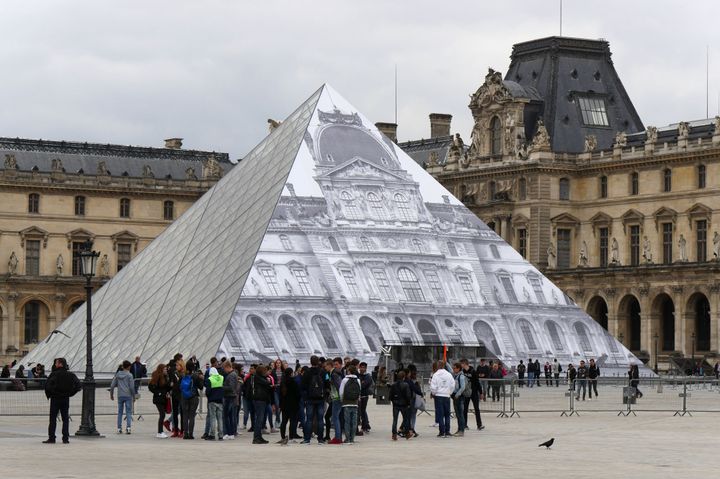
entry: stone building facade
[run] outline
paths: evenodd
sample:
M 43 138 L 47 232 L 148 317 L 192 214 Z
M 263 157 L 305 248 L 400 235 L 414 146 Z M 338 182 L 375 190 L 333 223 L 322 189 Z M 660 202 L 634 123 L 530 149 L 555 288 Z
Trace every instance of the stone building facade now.
M 95 250 L 101 252 L 95 286 L 105 283 L 203 194 L 232 166 L 227 154 L 181 149 L 180 139 L 166 140 L 166 148 L 152 148 L 53 141 L 0 138 L 0 362 L 22 357 L 85 301 L 84 278 L 80 276 L 79 253 L 85 240 L 93 241 Z
M 674 124 L 660 128 L 643 126 L 619 81 L 600 82 L 617 76 L 610 60 L 607 42 L 553 37 L 515 46 L 509 73 L 503 78 L 491 69 L 484 83 L 472 97 L 470 107 L 476 121 L 469 147 L 460 143 L 452 150 L 445 137 L 400 145 L 456 196 L 626 346 L 653 366 L 667 367 L 668 356 L 716 356 L 720 347 L 720 261 L 720 118 Z M 542 85 L 542 59 L 562 65 Z

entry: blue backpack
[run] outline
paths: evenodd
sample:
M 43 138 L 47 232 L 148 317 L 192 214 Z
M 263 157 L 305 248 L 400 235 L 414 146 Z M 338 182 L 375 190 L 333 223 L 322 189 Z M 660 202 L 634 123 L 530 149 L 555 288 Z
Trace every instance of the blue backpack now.
M 187 374 L 181 379 L 180 384 L 180 390 L 183 398 L 188 399 L 193 398 L 193 379 L 191 375 Z

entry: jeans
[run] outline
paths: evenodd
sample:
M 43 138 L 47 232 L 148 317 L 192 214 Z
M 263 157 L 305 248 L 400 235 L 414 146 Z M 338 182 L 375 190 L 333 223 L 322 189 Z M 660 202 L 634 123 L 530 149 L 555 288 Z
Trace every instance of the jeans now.
M 466 426 L 464 410 L 464 398 L 461 396 L 454 399 L 454 405 L 455 413 L 458 425 L 458 432 L 463 432 Z
M 274 404 L 276 409 L 275 416 L 275 422 L 271 421 L 273 427 L 278 426 L 281 422 L 280 396 L 280 388 L 276 387 L 274 391 Z
M 197 396 L 188 399 L 184 398 L 182 400 L 181 406 L 184 412 L 183 417 L 183 421 L 182 428 L 186 436 L 193 436 L 194 432 L 195 419 L 200 398 Z
M 556 387 L 559 387 L 559 378 L 560 374 L 558 373 L 554 373 L 555 383 L 556 383 Z
M 318 442 L 323 442 L 323 427 L 324 405 L 324 400 L 306 400 L 306 414 L 303 432 L 304 438 L 303 436 L 304 441 L 309 442 L 313 431 L 313 424 L 316 419 L 317 421 L 317 429 L 316 431 Z
M 494 382 L 491 386 L 491 393 L 492 401 L 500 401 L 500 393 L 501 385 L 498 383 Z
M 534 379 L 535 375 L 534 372 L 528 372 L 528 385 L 529 387 L 533 387 L 535 382 Z
M 585 399 L 586 389 L 586 380 L 582 379 L 578 379 L 580 380 L 576 380 L 576 389 L 577 387 L 576 395 L 576 399 L 580 399 L 580 392 L 582 388 L 582 396 L 583 400 Z
M 518 373 L 518 382 L 519 380 L 518 386 L 523 388 L 524 382 L 525 373 Z
M 590 379 L 589 381 L 588 390 L 588 394 L 590 398 L 592 398 L 592 394 L 593 390 L 594 390 L 596 398 L 598 396 L 597 387 L 597 383 L 598 383 L 597 379 Z
M 60 398 L 50 398 L 50 405 L 49 421 L 48 434 L 48 439 L 55 440 L 56 436 L 57 417 L 59 412 L 62 418 L 62 440 L 68 440 L 69 436 L 69 397 L 62 397 Z
M 486 401 L 486 397 L 488 391 L 489 392 L 488 386 L 489 384 L 488 380 L 480 380 L 481 389 L 482 389 L 484 397 L 483 400 Z
M 357 428 L 358 414 L 358 406 L 346 406 L 342 408 L 344 413 L 345 435 L 348 442 L 349 443 L 355 442 L 354 441 Z
M 297 438 L 298 410 L 294 410 L 292 411 L 282 411 L 282 418 L 280 426 L 280 430 L 281 438 L 285 439 L 286 435 L 286 429 L 289 422 L 289 434 L 290 438 Z
M 342 428 L 340 420 L 340 415 L 342 411 L 342 402 L 339 400 L 332 400 L 332 422 L 334 430 L 334 438 L 342 440 Z
M 264 401 L 253 400 L 254 418 L 254 423 L 253 434 L 254 440 L 262 439 L 262 431 L 264 423 L 266 419 L 266 413 L 268 404 Z
M 132 404 L 133 398 L 129 397 L 118 397 L 118 405 L 117 426 L 118 430 L 122 428 L 122 422 L 123 408 L 125 409 L 126 421 L 126 425 L 127 429 L 131 429 L 132 417 Z
M 450 433 L 451 422 L 450 407 L 450 397 L 436 397 L 435 399 L 436 409 L 438 413 L 439 417 L 439 435 L 449 435 Z
M 225 397 L 223 401 L 223 427 L 225 434 L 234 436 L 236 433 L 237 425 L 236 421 L 237 415 L 237 406 L 235 403 L 236 397 Z
M 398 415 L 401 414 L 402 418 L 401 429 L 407 434 L 409 430 L 409 406 L 397 406 L 393 405 L 392 435 L 397 435 L 398 431 L 397 426 L 398 419 Z
M 472 400 L 476 420 L 476 424 L 477 428 L 482 427 L 482 422 L 480 413 L 479 402 L 479 391 L 477 391 L 469 398 L 464 398 L 464 410 L 465 424 L 468 429 L 468 423 L 469 405 Z
M 275 428 L 275 426 L 273 422 L 273 415 L 272 406 L 270 403 L 266 403 L 266 407 L 265 416 L 266 420 L 268 421 L 269 427 L 271 430 Z M 264 429 L 264 424 L 262 426 Z
M 243 425 L 247 427 L 248 419 L 250 419 L 251 428 L 254 422 L 254 414 L 253 403 L 250 399 L 243 397 Z
M 210 418 L 210 426 L 209 435 L 214 435 L 216 439 L 220 438 L 224 435 L 223 428 L 223 407 L 222 403 L 214 402 L 208 402 L 208 415 Z
M 370 428 L 369 419 L 367 412 L 369 397 L 365 396 L 360 398 L 359 413 L 359 418 L 362 430 L 367 432 Z

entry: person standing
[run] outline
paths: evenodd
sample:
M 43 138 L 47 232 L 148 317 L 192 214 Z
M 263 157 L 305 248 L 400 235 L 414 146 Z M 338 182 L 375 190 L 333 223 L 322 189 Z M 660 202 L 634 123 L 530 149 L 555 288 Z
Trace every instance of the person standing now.
M 331 391 L 332 424 L 334 429 L 334 436 L 329 442 L 329 444 L 342 444 L 342 426 L 340 416 L 342 412 L 342 400 L 339 391 L 343 376 L 342 370 L 343 364 L 342 358 L 336 357 L 333 361 L 333 371 L 330 373 Z
M 293 368 L 286 368 L 283 372 L 279 390 L 280 396 L 279 406 L 282 414 L 282 418 L 280 428 L 281 439 L 278 443 L 284 445 L 288 443 L 288 438 L 286 434 L 287 425 L 289 424 L 289 436 L 291 440 L 297 437 L 298 414 L 300 405 L 300 387 L 293 377 Z
M 128 360 L 124 360 L 122 364 L 122 370 L 118 371 L 113 378 L 110 387 L 110 399 L 114 401 L 114 392 L 116 387 L 118 390 L 118 402 L 117 425 L 117 430 L 118 434 L 122 434 L 122 426 L 123 406 L 125 410 L 126 420 L 126 434 L 131 434 L 132 414 L 132 405 L 135 394 L 135 380 L 130 372 L 131 364 Z
M 438 437 L 445 438 L 449 437 L 451 424 L 450 419 L 450 397 L 455 387 L 453 375 L 445 369 L 445 362 L 441 360 L 437 364 L 437 370 L 432 376 L 430 384 L 431 394 L 434 399 L 439 427 L 439 432 Z
M 576 386 L 577 384 L 576 393 L 576 400 L 580 400 L 580 392 L 582 389 L 582 400 L 584 401 L 585 399 L 588 373 L 588 369 L 586 365 L 584 360 L 581 360 L 578 369 L 577 367 Z
M 494 363 L 490 372 L 490 376 L 491 384 L 490 383 L 491 390 L 492 402 L 500 401 L 500 391 L 503 384 L 503 379 L 504 377 L 502 371 L 499 367 L 498 363 Z
M 528 384 L 529 388 L 534 386 L 535 378 L 535 367 L 533 362 L 531 358 L 529 358 L 528 361 L 527 368 Z
M 208 415 L 210 418 L 210 428 L 206 440 L 223 440 L 223 405 L 224 393 L 223 386 L 224 380 L 223 376 L 219 374 L 216 368 L 210 367 L 208 376 L 205 380 L 205 387 L 207 392 L 208 402 Z
M 56 430 L 58 413 L 60 414 L 63 422 L 62 429 L 62 441 L 65 445 L 69 443 L 69 398 L 73 396 L 82 389 L 81 382 L 74 373 L 69 372 L 67 363 L 65 358 L 57 358 L 54 362 L 51 373 L 45 384 L 45 395 L 50 401 L 49 423 L 48 430 L 48 439 L 42 442 L 46 444 L 54 444 L 56 441 Z
M 269 374 L 268 368 L 264 365 L 258 365 L 256 372 L 251 378 L 250 383 L 250 387 L 252 391 L 254 415 L 255 415 L 253 427 L 253 444 L 266 444 L 270 442 L 262 437 L 263 426 L 266 419 L 267 407 L 273 400 L 273 391 L 272 386 L 267 377 Z
M 518 376 L 518 383 L 519 387 L 523 387 L 524 383 L 524 379 L 526 370 L 526 367 L 522 360 L 520 360 L 518 365 L 516 369 Z
M 135 385 L 135 394 L 138 394 L 141 384 L 143 378 L 147 377 L 147 370 L 145 365 L 141 361 L 141 356 L 136 356 L 134 361 L 131 366 L 130 371 L 134 379 Z
M 589 361 L 588 374 L 589 381 L 588 382 L 588 395 L 590 400 L 592 400 L 593 389 L 595 394 L 596 398 L 598 397 L 598 392 L 597 388 L 598 378 L 600 375 L 600 368 L 596 365 L 595 360 L 591 358 Z
M 180 437 L 180 425 L 178 418 L 180 411 L 180 406 L 181 396 L 179 386 L 181 375 L 179 362 L 173 358 L 168 364 L 168 383 L 170 387 L 171 409 L 171 414 L 172 432 L 171 437 Z
M 362 387 L 360 381 L 357 376 L 357 370 L 355 366 L 351 364 L 346 367 L 346 375 L 341 381 L 339 393 L 341 398 L 344 417 L 345 442 L 349 444 L 354 444 L 355 436 L 357 430 L 358 416 L 358 403 L 360 399 Z M 408 429 L 405 434 L 409 434 Z
M 477 368 L 478 377 L 480 384 L 480 398 L 486 403 L 486 397 L 488 390 L 488 380 L 490 372 L 490 368 L 486 362 L 485 358 L 482 358 L 478 367 Z
M 313 430 L 313 423 L 317 423 L 316 431 L 318 443 L 324 444 L 323 433 L 324 425 L 323 423 L 326 385 L 324 378 L 325 372 L 321 366 L 320 359 L 314 355 L 310 358 L 311 367 L 307 370 L 303 376 L 301 384 L 301 389 L 305 397 L 306 411 L 303 432 L 303 443 L 309 444 Z
M 453 403 L 458 426 L 457 430 L 452 436 L 460 437 L 464 436 L 465 424 L 466 417 L 464 411 L 466 385 L 468 387 L 468 383 L 465 374 L 463 374 L 461 364 L 457 362 L 452 365 L 452 372 L 454 379 L 454 388 L 451 396 Z
M 398 432 L 397 425 L 398 419 L 398 415 L 402 416 L 401 430 L 406 432 L 405 437 L 408 441 L 413 435 L 408 433 L 409 429 L 409 406 L 412 399 L 412 392 L 408 384 L 405 380 L 405 370 L 397 370 L 395 376 L 395 381 L 390 389 L 389 398 L 393 406 L 392 435 L 392 441 L 397 440 Z
M 556 387 L 559 387 L 559 380 L 560 374 L 562 370 L 561 366 L 556 358 L 555 358 L 552 365 L 552 370 L 555 381 Z
M 552 385 L 552 367 L 551 365 L 547 360 L 544 366 L 544 371 L 546 386 L 549 387 Z
M 463 373 L 466 376 L 466 380 L 470 382 L 472 389 L 472 393 L 470 397 L 464 398 L 464 409 L 466 430 L 468 427 L 468 414 L 470 402 L 472 402 L 474 410 L 477 430 L 485 429 L 483 428 L 479 404 L 479 399 L 483 391 L 482 391 L 478 375 L 475 369 L 469 365 L 469 361 L 463 358 L 460 362 L 462 367 Z
M 181 381 L 181 391 L 182 399 L 181 406 L 183 413 L 182 420 L 183 440 L 194 440 L 194 431 L 195 419 L 200 398 L 200 391 L 204 389 L 204 376 L 201 370 L 196 368 L 186 374 Z
M 630 366 L 629 375 L 629 381 L 630 385 L 635 391 L 635 398 L 642 398 L 643 396 L 642 392 L 638 389 L 639 381 L 639 369 L 636 363 Z
M 541 366 L 538 359 L 536 359 L 534 364 L 535 378 L 536 385 L 540 388 L 542 384 L 541 379 Z
M 240 382 L 236 371 L 230 361 L 225 361 L 223 368 L 225 375 L 223 382 L 223 429 L 225 433 L 222 439 L 230 440 L 234 440 L 237 427 L 237 398 L 240 391 Z
M 359 364 L 358 377 L 361 383 L 361 393 L 359 407 L 359 420 L 361 427 L 361 431 L 363 434 L 369 432 L 371 428 L 367 411 L 367 409 L 369 398 L 373 391 L 374 387 L 374 382 L 371 374 L 367 372 L 367 362 L 362 362 Z
M 574 392 L 575 388 L 575 382 L 577 375 L 577 371 L 572 363 L 569 363 L 568 368 L 567 374 L 568 390 Z
M 153 395 L 152 403 L 156 406 L 159 416 L 156 438 L 168 438 L 167 434 L 164 433 L 163 428 L 165 422 L 166 408 L 168 396 L 170 389 L 166 365 L 161 363 L 156 368 L 152 375 L 148 385 L 148 389 Z

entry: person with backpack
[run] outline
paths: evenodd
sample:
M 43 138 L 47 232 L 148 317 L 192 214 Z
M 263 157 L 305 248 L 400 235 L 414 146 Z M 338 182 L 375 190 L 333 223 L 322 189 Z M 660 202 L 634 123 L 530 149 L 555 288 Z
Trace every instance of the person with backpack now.
M 301 384 L 301 389 L 305 397 L 306 411 L 304 428 L 303 429 L 303 444 L 310 444 L 314 421 L 318 421 L 316 430 L 318 443 L 322 444 L 325 442 L 323 438 L 323 432 L 324 426 L 323 422 L 325 399 L 325 383 L 324 378 L 325 372 L 320 365 L 320 359 L 314 355 L 310 358 L 311 367 L 307 370 L 303 376 Z
M 464 410 L 465 398 L 470 398 L 472 394 L 471 383 L 467 381 L 466 377 L 462 372 L 462 368 L 461 363 L 457 362 L 452 365 L 452 372 L 455 382 L 455 386 L 450 398 L 453 400 L 455 413 L 458 424 L 458 429 L 452 436 L 460 437 L 464 436 L 464 431 L 466 426 Z
M 286 434 L 287 425 L 289 424 L 289 438 L 294 440 L 297 436 L 298 415 L 300 404 L 300 387 L 293 377 L 293 368 L 286 368 L 283 372 L 279 390 L 279 405 L 281 412 L 281 420 L 280 429 L 281 439 L 278 443 L 284 445 L 288 444 L 288 438 Z
M 393 406 L 392 435 L 392 440 L 396 442 L 398 434 L 397 424 L 399 415 L 402 416 L 401 430 L 405 431 L 409 431 L 410 427 L 409 414 L 409 408 L 410 404 L 413 399 L 413 394 L 409 386 L 405 380 L 406 374 L 404 370 L 396 371 L 395 380 L 390 389 L 389 398 Z M 406 441 L 412 438 L 413 434 L 405 434 Z
M 69 443 L 69 398 L 73 396 L 82 389 L 81 382 L 74 373 L 69 372 L 67 363 L 65 358 L 56 358 L 52 367 L 52 371 L 45 384 L 45 395 L 50 401 L 49 423 L 48 430 L 48 439 L 42 442 L 45 444 L 54 444 L 56 440 L 57 415 L 60 414 L 63 422 L 62 429 L 62 441 L 65 445 Z
M 555 358 L 552 365 L 552 370 L 556 385 L 556 387 L 559 387 L 559 381 L 560 373 L 562 372 L 562 368 L 560 364 L 557 360 L 557 358 Z
M 346 369 L 347 375 L 342 379 L 339 390 L 339 394 L 341 398 L 344 418 L 345 443 L 354 444 L 358 420 L 358 403 L 360 399 L 362 387 L 361 383 L 357 376 L 357 368 L 351 364 Z
M 469 428 L 468 423 L 469 406 L 471 401 L 474 409 L 477 430 L 483 430 L 484 428 L 482 422 L 479 404 L 479 400 L 483 393 L 482 387 L 478 376 L 478 372 L 470 365 L 467 359 L 463 358 L 460 362 L 462 367 L 462 371 L 471 387 L 471 394 L 469 397 L 465 396 L 464 403 L 465 424 L 467 429 Z
M 216 368 L 212 367 L 209 370 L 209 374 L 205 381 L 204 385 L 206 389 L 208 397 L 208 411 L 207 413 L 210 418 L 210 427 L 208 435 L 204 438 L 207 440 L 223 440 L 223 401 L 224 395 L 223 384 L 224 380 L 223 376 L 219 374 Z
M 181 408 L 183 412 L 182 420 L 183 440 L 194 440 L 194 431 L 195 419 L 200 399 L 199 392 L 204 389 L 204 376 L 202 371 L 198 369 L 194 369 L 186 374 L 180 381 L 181 401 Z
M 114 392 L 116 387 L 118 390 L 118 402 L 117 425 L 118 434 L 122 434 L 122 424 L 123 408 L 125 409 L 126 421 L 126 434 L 131 434 L 132 414 L 132 404 L 135 393 L 135 382 L 130 370 L 131 364 L 128 360 L 124 360 L 122 364 L 122 369 L 115 374 L 110 386 L 110 399 L 114 401 Z
M 516 368 L 517 373 L 518 377 L 518 386 L 523 388 L 524 384 L 524 380 L 526 369 L 526 367 L 522 360 L 520 360 L 518 365 Z
M 153 395 L 152 403 L 156 406 L 159 415 L 157 431 L 156 437 L 163 439 L 169 437 L 163 430 L 165 419 L 168 395 L 170 388 L 167 372 L 167 365 L 160 363 L 152 374 L 148 386 L 149 390 Z
M 237 373 L 230 361 L 225 361 L 223 368 L 225 375 L 223 383 L 223 390 L 224 394 L 223 403 L 223 427 L 225 434 L 222 439 L 230 440 L 234 440 L 237 427 L 236 419 L 237 417 L 236 405 L 239 392 L 240 384 Z
M 253 433 L 254 437 L 252 443 L 255 444 L 266 444 L 269 442 L 262 437 L 263 426 L 267 417 L 267 407 L 273 400 L 273 391 L 271 382 L 268 378 L 269 374 L 269 369 L 264 365 L 259 365 L 256 369 L 256 373 L 250 378 L 250 387 L 252 391 L 254 415 L 255 415 Z
M 367 362 L 360 362 L 358 370 L 358 377 L 361 383 L 361 393 L 359 407 L 359 418 L 361 429 L 360 433 L 364 434 L 369 432 L 371 428 L 369 421 L 369 417 L 367 413 L 367 408 L 370 396 L 373 392 L 375 384 L 371 374 L 367 372 Z
M 342 407 L 343 405 L 341 396 L 339 392 L 343 377 L 342 369 L 343 365 L 343 359 L 337 356 L 333 361 L 333 369 L 330 374 L 330 381 L 331 391 L 330 395 L 332 412 L 331 413 L 334 436 L 329 442 L 329 444 L 339 445 L 342 444 L 342 425 L 340 417 L 342 412 Z

